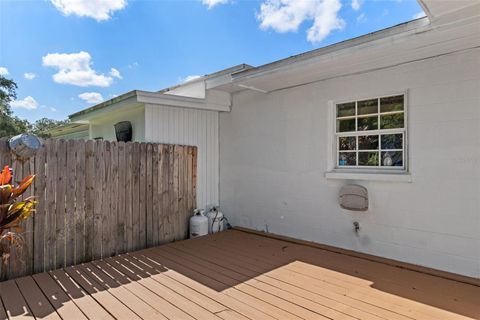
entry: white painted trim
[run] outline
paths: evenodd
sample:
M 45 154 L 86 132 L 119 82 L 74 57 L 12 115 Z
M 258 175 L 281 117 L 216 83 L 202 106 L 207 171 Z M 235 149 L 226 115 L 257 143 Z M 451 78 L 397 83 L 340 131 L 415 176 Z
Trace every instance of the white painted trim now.
M 417 0 L 418 3 L 430 21 L 433 21 L 434 18 L 429 8 L 425 3 L 424 0 Z
M 267 93 L 269 92 L 255 87 L 242 84 L 238 84 L 238 87 L 242 87 L 241 88 L 250 90 L 262 93 Z
M 408 117 L 409 109 L 408 96 L 409 90 L 405 89 L 403 90 L 394 92 L 387 94 L 382 94 L 366 96 L 359 96 L 338 100 L 332 100 L 328 101 L 328 130 L 327 171 L 330 172 L 335 170 L 339 172 L 351 170 L 376 174 L 376 173 L 389 174 L 408 174 L 409 162 L 408 141 L 409 121 Z M 389 168 L 380 166 L 376 167 L 355 166 L 337 167 L 339 150 L 337 149 L 338 137 L 346 135 L 351 136 L 365 135 L 387 133 L 403 133 L 403 167 L 398 168 L 396 167 Z M 351 102 L 355 102 L 355 108 L 357 108 L 357 102 L 360 101 L 374 99 L 380 99 L 384 97 L 396 96 L 397 95 L 404 95 L 404 101 L 404 128 L 400 129 L 394 129 L 374 130 L 367 132 L 359 132 L 357 131 L 341 133 L 336 133 L 336 105 Z M 357 111 L 353 118 L 358 119 Z M 378 115 L 380 118 L 380 109 Z M 379 103 L 378 108 L 381 108 Z M 379 152 L 381 152 L 380 145 Z
M 408 173 L 368 173 L 346 172 L 331 171 L 324 174 L 327 179 L 346 180 L 361 180 L 374 181 L 397 182 L 404 182 L 409 183 L 413 182 L 412 175 Z
M 230 105 L 226 105 L 215 103 L 208 102 L 204 99 L 194 98 L 181 96 L 177 96 L 169 94 L 156 93 L 141 91 L 137 91 L 137 101 L 141 103 L 158 105 L 171 106 L 175 107 L 197 109 L 215 111 L 221 111 L 230 112 Z
M 336 150 L 336 146 L 335 123 L 336 122 L 335 115 L 335 104 L 333 100 L 328 100 L 327 134 L 327 171 L 331 171 L 335 169 L 336 165 L 335 161 L 336 157 L 335 155 L 336 153 L 335 148 Z

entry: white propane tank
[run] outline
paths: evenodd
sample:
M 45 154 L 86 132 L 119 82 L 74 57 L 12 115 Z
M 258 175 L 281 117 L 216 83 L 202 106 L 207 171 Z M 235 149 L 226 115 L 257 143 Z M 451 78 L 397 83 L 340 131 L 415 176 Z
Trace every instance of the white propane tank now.
M 204 214 L 203 210 L 194 209 L 194 214 L 190 219 L 190 231 L 189 236 L 190 238 L 194 238 L 206 235 L 208 234 L 208 219 Z
M 215 233 L 220 232 L 224 230 L 224 224 L 223 219 L 224 221 L 224 216 L 222 212 L 220 211 L 218 207 L 214 207 L 207 213 L 208 221 L 208 229 L 209 233 Z

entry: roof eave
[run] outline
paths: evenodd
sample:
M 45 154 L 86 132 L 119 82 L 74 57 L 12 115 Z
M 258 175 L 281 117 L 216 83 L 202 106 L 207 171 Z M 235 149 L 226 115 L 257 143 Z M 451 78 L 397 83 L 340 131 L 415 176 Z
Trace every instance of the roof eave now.
M 152 92 L 137 90 L 133 90 L 117 97 L 70 115 L 69 117 L 72 122 L 77 122 L 88 119 L 95 115 L 106 112 L 108 108 L 116 107 L 121 108 L 133 104 L 146 104 L 170 106 L 176 107 L 207 110 L 218 111 L 230 111 L 230 105 L 212 102 L 212 101 L 207 102 L 206 99 L 196 98 L 167 94 L 159 92 Z
M 168 87 L 158 91 L 160 93 L 168 92 L 186 85 L 189 85 L 204 81 L 212 80 L 217 77 L 223 77 L 232 75 L 232 74 L 253 68 L 253 66 L 244 63 L 242 64 L 236 65 L 232 67 L 228 68 L 209 74 L 201 76 L 200 77 L 193 80 Z
M 340 42 L 331 45 L 307 52 L 296 55 L 257 67 L 237 72 L 232 74 L 233 83 L 240 83 L 245 79 L 249 79 L 258 77 L 279 71 L 283 69 L 290 68 L 295 64 L 306 62 L 313 60 L 341 50 L 348 49 L 386 38 L 420 28 L 428 26 L 430 22 L 428 17 L 420 18 L 367 34 Z
M 70 120 L 75 121 L 76 118 L 80 118 L 86 115 L 95 111 L 103 109 L 128 99 L 137 96 L 137 90 L 133 90 L 126 93 L 113 98 L 93 106 L 72 114 L 68 116 Z

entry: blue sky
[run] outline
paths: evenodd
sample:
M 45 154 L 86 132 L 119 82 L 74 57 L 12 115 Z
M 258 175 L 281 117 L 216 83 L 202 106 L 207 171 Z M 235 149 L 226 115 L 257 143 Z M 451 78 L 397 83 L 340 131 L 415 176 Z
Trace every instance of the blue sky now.
M 262 0 L 258 1 L 226 0 L 157 1 L 127 0 L 0 0 L 0 72 L 18 83 L 17 100 L 13 105 L 15 114 L 32 121 L 44 117 L 63 119 L 72 113 L 112 97 L 134 89 L 155 91 L 178 83 L 190 76 L 207 74 L 241 63 L 247 63 L 256 66 L 411 20 L 422 11 L 416 0 L 307 0 Z

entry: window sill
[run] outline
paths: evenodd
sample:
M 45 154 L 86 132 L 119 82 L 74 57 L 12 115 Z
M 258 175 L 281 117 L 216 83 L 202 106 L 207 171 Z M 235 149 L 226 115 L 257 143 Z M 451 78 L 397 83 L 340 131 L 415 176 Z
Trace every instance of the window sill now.
M 378 181 L 395 182 L 399 182 L 412 183 L 412 176 L 408 173 L 376 173 L 354 172 L 347 172 L 332 171 L 324 173 L 327 179 L 346 180 L 357 180 Z

